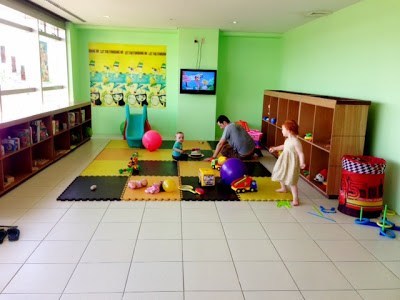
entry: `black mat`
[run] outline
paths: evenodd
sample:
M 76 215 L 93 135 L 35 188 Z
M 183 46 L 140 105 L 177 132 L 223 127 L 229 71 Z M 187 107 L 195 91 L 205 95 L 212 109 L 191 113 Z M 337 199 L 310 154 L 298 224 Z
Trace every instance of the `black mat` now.
M 178 176 L 178 167 L 177 162 L 173 161 L 150 161 L 142 160 L 139 162 L 140 168 L 139 175 L 144 176 L 148 175 L 159 176 Z
M 245 164 L 247 172 L 246 174 L 253 177 L 271 177 L 271 174 L 260 162 L 256 161 L 244 161 Z
M 128 176 L 78 176 L 68 187 L 57 199 L 65 201 L 81 200 L 85 201 L 88 200 L 92 201 L 111 200 L 115 200 L 120 201 L 124 187 L 128 179 Z M 95 185 L 98 187 L 93 191 L 89 188 L 93 185 Z
M 216 185 L 211 187 L 201 187 L 198 181 L 198 177 L 181 177 L 181 185 L 190 185 L 195 188 L 200 187 L 206 192 L 202 195 L 198 195 L 187 191 L 182 191 L 182 201 L 240 201 L 236 194 L 231 188 L 230 186 L 220 183 L 220 177 L 216 178 Z

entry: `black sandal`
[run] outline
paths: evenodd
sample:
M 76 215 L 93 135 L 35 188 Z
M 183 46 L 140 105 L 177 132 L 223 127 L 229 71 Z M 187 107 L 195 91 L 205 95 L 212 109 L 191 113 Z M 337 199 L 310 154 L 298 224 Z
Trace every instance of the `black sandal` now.
M 7 231 L 8 239 L 10 241 L 17 241 L 19 238 L 20 234 L 20 230 L 18 228 L 14 227 L 13 228 L 9 228 Z
M 7 235 L 7 233 L 4 229 L 0 229 L 0 244 L 4 243 L 3 242 L 3 241 Z

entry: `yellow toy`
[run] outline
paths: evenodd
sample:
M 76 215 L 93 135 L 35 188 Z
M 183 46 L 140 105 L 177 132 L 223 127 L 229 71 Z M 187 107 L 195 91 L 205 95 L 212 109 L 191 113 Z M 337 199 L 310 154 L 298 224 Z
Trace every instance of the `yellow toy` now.
M 198 176 L 199 178 L 199 182 L 201 186 L 214 186 L 215 184 L 215 178 L 213 170 L 209 168 L 199 168 Z

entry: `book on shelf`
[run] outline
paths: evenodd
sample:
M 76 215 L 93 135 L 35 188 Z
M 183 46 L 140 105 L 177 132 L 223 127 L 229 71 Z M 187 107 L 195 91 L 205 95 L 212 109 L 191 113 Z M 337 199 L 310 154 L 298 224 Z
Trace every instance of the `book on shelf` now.
M 72 127 L 76 125 L 76 116 L 74 112 L 68 112 L 68 123 L 70 127 Z
M 60 124 L 59 125 L 59 120 L 52 120 L 52 130 L 53 134 L 55 134 L 59 132 Z
M 36 121 L 32 121 L 30 125 L 31 133 L 31 139 L 33 144 L 38 143 L 40 140 L 40 124 L 41 120 L 34 120 Z
M 12 135 L 20 139 L 20 147 L 23 148 L 31 146 L 32 142 L 30 130 L 29 128 L 21 128 L 19 129 L 15 129 L 12 131 Z

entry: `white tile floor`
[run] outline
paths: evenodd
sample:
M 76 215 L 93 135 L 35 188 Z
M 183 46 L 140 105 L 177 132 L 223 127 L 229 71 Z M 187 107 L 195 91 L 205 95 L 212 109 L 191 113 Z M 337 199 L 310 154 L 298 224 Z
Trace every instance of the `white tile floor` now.
M 60 299 L 64 300 L 85 299 L 118 299 L 201 300 L 311 299 L 400 299 L 400 239 L 390 240 L 379 236 L 377 229 L 353 224 L 353 218 L 340 213 L 328 215 L 337 221 L 333 222 L 308 214 L 314 206 L 337 207 L 337 201 L 326 199 L 304 182 L 299 182 L 301 206 L 293 208 L 278 208 L 275 202 L 64 202 L 55 199 L 101 150 L 107 141 L 94 139 L 1 198 L 0 203 L 0 224 L 16 224 L 21 230 L 20 240 L 16 242 L 5 241 L 0 247 L 0 299 Z M 267 156 L 261 160 L 269 169 L 274 164 L 274 158 Z M 400 224 L 400 217 L 390 217 L 395 222 Z

